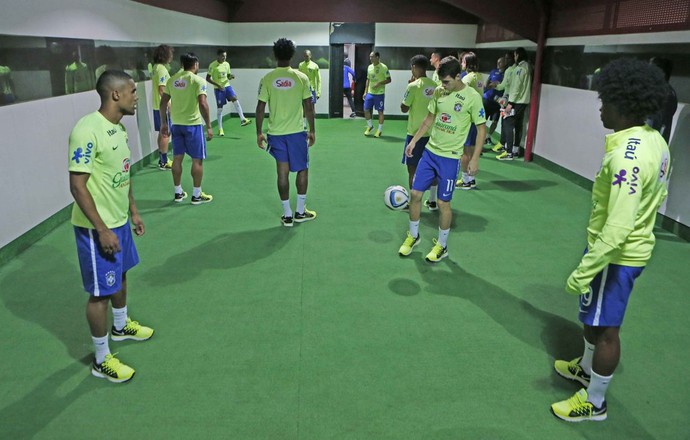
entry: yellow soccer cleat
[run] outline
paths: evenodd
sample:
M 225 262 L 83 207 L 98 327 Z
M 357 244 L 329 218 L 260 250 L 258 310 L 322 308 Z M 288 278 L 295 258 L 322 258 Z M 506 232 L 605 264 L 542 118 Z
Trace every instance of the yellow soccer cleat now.
M 241 126 L 245 126 L 250 125 L 252 121 L 249 119 L 245 119 L 241 122 Z
M 197 205 L 210 202 L 213 200 L 213 196 L 205 193 L 203 192 L 202 191 L 198 197 L 192 196 L 191 200 L 191 204 L 193 205 Z
M 437 239 L 433 239 L 434 246 L 430 252 L 426 256 L 426 260 L 429 262 L 435 263 L 440 261 L 448 256 L 448 252 L 447 247 L 442 247 L 439 243 L 438 245 Z
M 590 380 L 590 375 L 586 374 L 580 364 L 582 357 L 579 357 L 571 361 L 557 360 L 554 363 L 554 369 L 559 375 L 567 379 L 579 382 L 586 387 L 589 386 Z
M 607 411 L 606 402 L 603 402 L 601 409 L 596 407 L 591 403 L 587 401 L 588 395 L 586 389 L 582 389 L 569 399 L 551 404 L 551 410 L 554 415 L 560 419 L 568 422 L 593 421 L 604 421 L 607 417 Z
M 98 365 L 94 359 L 92 366 L 91 372 L 93 376 L 106 379 L 114 383 L 123 383 L 129 381 L 135 375 L 135 370 L 119 361 L 113 354 L 107 354 L 104 361 Z
M 502 145 L 499 143 L 498 143 L 494 145 L 493 146 L 491 149 L 492 151 L 497 153 L 501 151 L 503 149 L 503 145 Z
M 315 211 L 311 211 L 305 208 L 304 213 L 299 213 L 297 211 L 294 215 L 294 222 L 299 223 L 308 221 L 313 220 L 317 217 L 317 213 Z
M 414 247 L 418 244 L 420 240 L 420 236 L 413 237 L 408 230 L 407 235 L 405 240 L 399 249 L 399 255 L 404 256 L 409 256 L 412 251 Z
M 154 330 L 148 327 L 140 325 L 137 321 L 133 321 L 129 318 L 127 318 L 126 325 L 121 330 L 117 330 L 114 326 L 111 329 L 111 339 L 114 341 L 120 341 L 129 339 L 139 341 L 144 341 L 149 339 L 153 336 Z
M 374 135 L 375 138 L 380 138 L 382 134 L 382 131 L 381 130 L 377 130 Z
M 373 130 L 373 127 L 367 127 L 367 128 L 364 133 L 365 136 L 369 136 Z

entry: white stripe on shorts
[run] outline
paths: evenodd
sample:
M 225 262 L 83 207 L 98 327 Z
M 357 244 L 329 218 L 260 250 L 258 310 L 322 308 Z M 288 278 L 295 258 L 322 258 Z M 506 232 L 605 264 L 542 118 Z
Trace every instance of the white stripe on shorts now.
M 595 314 L 592 326 L 598 326 L 599 324 L 603 299 L 604 291 L 606 283 L 608 272 L 609 267 L 608 264 L 604 270 L 603 269 L 601 280 L 597 297 L 597 301 Z
M 97 267 L 96 262 L 95 243 L 93 237 L 93 231 L 90 229 L 88 229 L 89 236 L 90 254 L 91 258 L 93 275 L 94 289 L 93 296 L 100 297 L 100 292 L 99 288 Z

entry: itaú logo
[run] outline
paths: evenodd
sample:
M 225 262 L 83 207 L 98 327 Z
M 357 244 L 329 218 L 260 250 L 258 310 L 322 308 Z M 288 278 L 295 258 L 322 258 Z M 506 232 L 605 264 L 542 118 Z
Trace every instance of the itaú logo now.
M 294 87 L 294 82 L 292 79 L 288 78 L 279 78 L 275 80 L 273 84 L 274 88 L 281 89 L 289 89 Z

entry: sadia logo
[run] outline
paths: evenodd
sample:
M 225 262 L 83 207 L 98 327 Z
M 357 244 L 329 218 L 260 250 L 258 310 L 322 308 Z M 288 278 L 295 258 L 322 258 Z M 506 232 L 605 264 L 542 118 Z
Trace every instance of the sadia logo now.
M 450 117 L 452 116 L 446 113 L 442 113 L 440 116 L 440 121 L 444 123 L 450 123 L 452 118 Z
M 292 79 L 288 78 L 279 78 L 275 80 L 273 84 L 274 88 L 281 89 L 289 89 L 293 87 L 294 87 L 294 83 Z
M 424 93 L 425 97 L 429 98 L 433 97 L 435 87 L 428 87 L 424 89 Z
M 173 87 L 179 89 L 185 89 L 187 86 L 187 82 L 181 79 L 177 79 L 179 80 L 175 80 L 173 84 Z
M 125 173 L 129 172 L 130 168 L 130 160 L 129 158 L 125 158 L 122 163 L 122 171 Z

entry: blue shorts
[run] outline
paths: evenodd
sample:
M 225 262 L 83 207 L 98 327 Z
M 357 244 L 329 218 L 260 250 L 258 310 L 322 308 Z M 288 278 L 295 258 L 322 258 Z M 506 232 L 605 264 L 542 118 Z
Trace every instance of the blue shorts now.
M 471 124 L 469 132 L 466 140 L 464 146 L 468 146 L 472 147 L 476 145 L 477 135 L 477 128 L 475 124 Z
M 216 99 L 217 107 L 221 108 L 229 101 L 237 99 L 237 95 L 236 94 L 231 86 L 228 86 L 223 89 L 214 89 Z
M 173 153 L 175 156 L 187 154 L 194 159 L 206 159 L 206 141 L 204 131 L 202 125 L 187 126 L 181 125 L 175 125 L 172 127 L 173 143 Z
M 160 112 L 159 110 L 153 110 L 153 117 L 154 127 L 155 131 L 159 132 L 160 130 L 161 123 Z M 168 112 L 167 117 L 168 122 L 170 130 L 172 131 L 171 126 L 170 128 L 171 123 L 170 116 Z
M 375 108 L 379 112 L 384 111 L 384 106 L 385 94 L 378 95 L 374 95 L 369 93 L 367 93 L 364 100 L 364 111 L 370 111 Z
M 632 291 L 635 279 L 642 273 L 644 267 L 633 267 L 610 264 L 594 277 L 590 285 L 590 290 L 588 294 L 580 295 L 579 319 L 585 325 L 597 327 L 621 327 L 629 298 Z
M 296 172 L 308 169 L 309 161 L 309 149 L 306 132 L 299 132 L 294 134 L 282 135 L 268 135 L 267 140 L 268 146 L 267 151 L 274 157 L 277 162 L 289 163 L 289 171 Z
M 316 104 L 317 100 L 316 91 L 312 89 L 311 88 L 312 100 L 312 104 Z
M 403 152 L 402 163 L 407 165 L 416 167 L 420 160 L 427 144 L 429 140 L 429 137 L 423 137 L 418 140 L 413 151 L 413 156 L 408 158 L 405 154 L 405 150 L 407 146 L 413 138 L 413 135 L 407 135 L 405 143 Z
M 456 159 L 439 156 L 425 149 L 419 162 L 413 180 L 412 189 L 418 191 L 423 192 L 429 189 L 435 179 L 438 181 L 438 199 L 447 202 L 451 201 L 455 187 L 460 161 Z
M 129 222 L 111 231 L 118 237 L 121 251 L 114 254 L 107 254 L 100 248 L 99 235 L 96 230 L 79 227 L 74 227 L 79 262 L 84 289 L 93 296 L 98 297 L 108 296 L 119 292 L 122 288 L 122 280 L 123 274 L 136 265 L 139 261 L 138 253 L 134 244 Z

